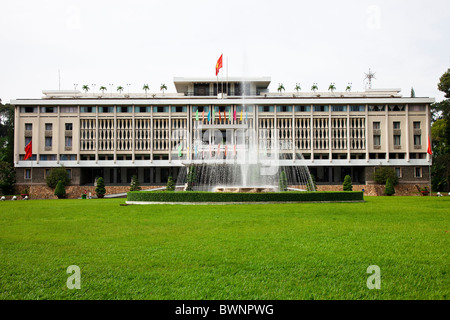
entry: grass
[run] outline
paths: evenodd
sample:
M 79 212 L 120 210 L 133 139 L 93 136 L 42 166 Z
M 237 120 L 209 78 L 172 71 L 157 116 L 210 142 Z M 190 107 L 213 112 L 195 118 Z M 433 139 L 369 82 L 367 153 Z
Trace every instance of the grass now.
M 0 299 L 296 299 L 450 299 L 449 257 L 450 232 L 450 197 L 365 197 L 365 203 L 321 203 L 246 205 L 204 205 L 200 206 L 168 205 L 118 206 L 126 199 L 1 201 L 0 226 Z M 369 265 L 378 265 L 381 270 L 381 290 L 369 290 L 365 284 L 369 276 L 366 272 Z M 69 290 L 65 284 L 69 275 L 65 271 L 72 264 L 81 268 L 81 290 Z

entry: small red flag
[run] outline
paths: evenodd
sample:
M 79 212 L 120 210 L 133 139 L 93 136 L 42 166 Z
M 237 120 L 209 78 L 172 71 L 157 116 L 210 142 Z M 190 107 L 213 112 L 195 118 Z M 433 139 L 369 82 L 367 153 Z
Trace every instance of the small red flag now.
M 25 150 L 25 155 L 24 160 L 26 160 L 32 157 L 32 141 L 31 141 L 26 145 Z
M 428 137 L 428 144 L 427 153 L 431 155 L 432 155 L 432 151 L 431 146 L 430 137 Z
M 223 53 L 218 60 L 216 64 L 216 68 L 215 66 L 216 72 L 216 76 L 218 75 L 219 71 L 222 67 L 222 61 Z

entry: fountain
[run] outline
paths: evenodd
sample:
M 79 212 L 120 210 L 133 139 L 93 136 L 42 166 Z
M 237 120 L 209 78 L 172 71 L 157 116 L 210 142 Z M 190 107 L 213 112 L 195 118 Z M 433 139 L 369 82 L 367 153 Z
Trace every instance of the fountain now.
M 174 154 L 172 158 L 181 160 L 184 166 L 179 172 L 177 179 L 177 185 L 186 185 L 191 184 L 191 190 L 200 191 L 227 192 L 272 192 L 279 191 L 280 174 L 284 171 L 287 185 L 296 185 L 298 191 L 314 190 L 311 176 L 307 167 L 301 164 L 303 157 L 300 153 L 292 154 L 292 148 L 284 146 L 278 139 L 278 135 L 275 129 L 259 130 L 259 136 L 257 136 L 252 117 L 253 107 L 244 104 L 233 111 L 230 107 L 223 107 L 219 112 L 223 112 L 223 116 L 217 117 L 213 114 L 209 120 L 203 117 L 193 121 L 193 142 L 190 153 L 184 155 Z M 287 160 L 294 160 L 294 164 L 286 165 Z

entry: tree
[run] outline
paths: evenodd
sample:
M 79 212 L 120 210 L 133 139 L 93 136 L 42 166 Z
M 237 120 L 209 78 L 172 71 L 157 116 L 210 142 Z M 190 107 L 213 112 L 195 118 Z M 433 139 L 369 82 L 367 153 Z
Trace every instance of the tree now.
M 345 91 L 347 92 L 351 92 L 352 87 L 352 83 L 348 83 L 348 85 L 346 87 Z
M 55 195 L 59 198 L 57 199 L 62 199 L 66 197 L 66 194 L 65 187 L 64 183 L 60 180 L 57 184 L 55 189 L 54 194 Z
M 167 90 L 167 86 L 165 84 L 161 84 L 160 89 L 163 93 L 164 96 L 164 90 Z
M 137 191 L 141 190 L 141 188 L 139 184 L 138 178 L 135 174 L 134 176 L 133 174 L 130 186 L 130 191 Z
M 315 176 L 311 174 L 310 176 L 311 178 L 312 179 L 308 180 L 307 185 L 306 184 L 307 191 L 316 191 L 317 189 Z
M 123 93 L 121 92 L 125 89 L 121 86 L 118 86 L 116 90 L 120 93 Z
M 101 90 L 104 95 L 104 91 L 107 91 L 107 88 L 104 86 L 102 86 L 99 88 L 100 92 Z
M 16 180 L 16 176 L 15 171 L 13 165 L 7 162 L 1 160 L 0 165 L 0 188 L 3 194 L 3 195 L 7 195 L 14 194 L 14 189 Z
M 285 90 L 284 86 L 281 82 L 278 87 L 277 91 L 281 93 L 281 91 L 285 91 Z
M 189 170 L 188 174 L 187 175 L 187 184 L 186 191 L 193 191 L 193 187 L 197 179 L 196 176 L 196 171 L 195 166 L 191 165 L 188 170 Z
M 173 179 L 172 176 L 169 176 L 166 188 L 167 191 L 175 191 L 175 184 Z
M 333 83 L 332 82 L 329 86 L 328 90 L 332 92 L 334 92 L 334 90 L 336 90 L 335 84 Z
M 296 89 L 297 93 L 301 90 L 301 88 L 299 84 L 297 83 L 294 89 L 295 91 Z
M 0 103 L 0 161 L 4 161 L 13 165 L 14 153 L 14 107 L 9 104 L 4 105 Z
M 411 97 L 414 98 L 415 96 L 415 92 L 413 87 L 411 87 Z
M 432 151 L 433 149 L 432 160 L 433 164 L 431 170 L 431 178 L 432 190 L 437 191 L 450 191 L 450 98 L 450 72 L 450 68 L 440 77 L 440 81 L 438 84 L 438 89 L 444 93 L 447 99 L 436 103 L 431 106 L 432 118 L 434 121 L 432 125 L 431 132 L 433 141 L 432 144 Z
M 144 84 L 142 89 L 144 90 L 146 95 L 147 95 L 147 91 L 149 90 L 149 85 L 148 84 Z
M 395 193 L 394 184 L 390 177 L 388 178 L 385 185 L 385 194 L 389 196 L 393 195 Z
M 450 98 L 450 68 L 441 76 L 440 81 L 438 84 L 438 90 L 439 90 L 445 93 L 445 98 Z
M 316 92 L 318 90 L 318 86 L 317 83 L 313 83 L 312 88 L 311 86 L 311 91 Z
M 350 175 L 346 175 L 344 178 L 343 187 L 343 191 L 353 191 L 352 186 L 352 180 Z
M 378 184 L 386 184 L 387 179 L 390 178 L 394 186 L 398 184 L 398 178 L 394 169 L 390 167 L 382 166 L 380 166 L 375 169 L 375 171 L 373 175 L 373 180 Z
M 67 170 L 64 166 L 59 166 L 61 167 L 53 168 L 51 169 L 50 174 L 47 175 L 46 179 L 46 183 L 51 189 L 55 188 L 58 182 L 58 181 L 62 181 L 63 185 L 65 186 L 69 185 L 71 180 L 68 175 Z
M 287 179 L 285 171 L 281 171 L 279 178 L 279 191 L 282 192 L 287 191 L 288 186 L 287 181 Z
M 86 91 L 84 92 L 87 93 L 90 89 L 88 85 L 83 85 L 82 88 L 82 90 Z
M 104 179 L 101 177 L 100 176 L 97 180 L 97 185 L 95 189 L 95 191 L 97 195 L 98 198 L 103 198 L 106 193 L 106 187 L 105 189 Z

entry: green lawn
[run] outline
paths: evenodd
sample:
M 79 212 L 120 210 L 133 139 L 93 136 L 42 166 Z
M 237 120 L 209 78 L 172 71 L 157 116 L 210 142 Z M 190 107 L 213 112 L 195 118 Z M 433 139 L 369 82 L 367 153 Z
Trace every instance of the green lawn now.
M 6 201 L 0 203 L 0 299 L 450 299 L 450 197 L 365 197 L 365 203 L 321 203 L 246 205 L 200 205 L 196 206 L 172 205 L 119 206 L 125 199 Z M 66 285 L 68 275 L 65 271 L 70 264 L 81 268 L 81 290 L 69 290 Z M 369 265 L 378 265 L 381 270 L 381 290 L 369 290 L 365 284 L 369 276 L 366 272 Z

